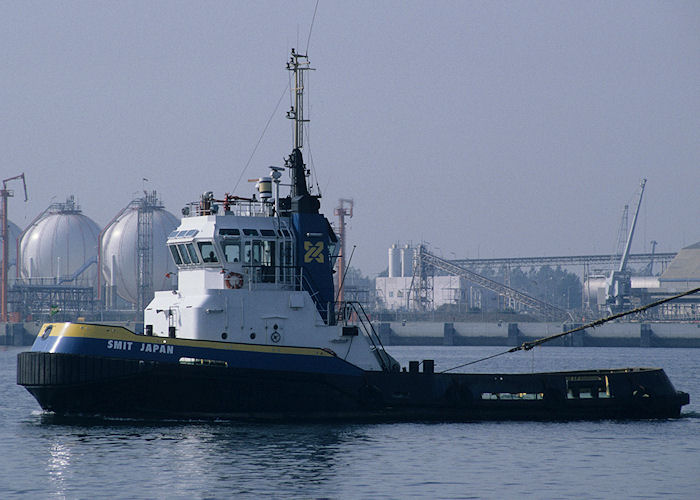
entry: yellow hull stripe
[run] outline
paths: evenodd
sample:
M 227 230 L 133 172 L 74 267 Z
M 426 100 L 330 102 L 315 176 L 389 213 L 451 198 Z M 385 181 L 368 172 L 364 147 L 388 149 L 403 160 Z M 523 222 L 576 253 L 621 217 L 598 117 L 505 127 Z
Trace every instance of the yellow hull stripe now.
M 74 323 L 49 323 L 43 325 L 39 333 L 40 336 L 48 326 L 52 327 L 49 337 L 64 337 L 130 341 L 154 344 L 192 347 L 225 350 L 302 355 L 332 357 L 333 355 L 319 348 L 273 346 L 212 341 L 171 338 L 152 336 L 138 335 L 123 327 L 116 326 Z

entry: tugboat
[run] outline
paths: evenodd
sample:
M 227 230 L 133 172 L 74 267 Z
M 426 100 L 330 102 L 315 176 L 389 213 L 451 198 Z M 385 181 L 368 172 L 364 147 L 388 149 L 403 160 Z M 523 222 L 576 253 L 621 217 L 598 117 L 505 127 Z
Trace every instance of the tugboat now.
M 214 418 L 259 420 L 468 421 L 490 419 L 625 419 L 678 417 L 689 395 L 676 391 L 662 369 L 638 368 L 526 374 L 479 374 L 436 372 L 433 360 L 413 361 L 403 368 L 385 349 L 360 303 L 335 301 L 332 272 L 338 240 L 328 220 L 320 212 L 320 196 L 310 194 L 302 152 L 304 72 L 310 69 L 308 57 L 292 50 L 287 67 L 293 74 L 295 104 L 287 114 L 294 122 L 294 146 L 283 167 L 272 167 L 269 176 L 258 178 L 255 195 L 246 198 L 226 194 L 218 199 L 209 191 L 183 209 L 181 225 L 167 237 L 167 244 L 178 271 L 178 289 L 158 292 L 144 311 L 144 332 L 135 333 L 123 327 L 78 323 L 51 323 L 43 325 L 30 351 L 18 354 L 17 382 L 30 392 L 45 411 L 61 415 L 156 418 Z M 280 198 L 281 172 L 291 174 L 290 194 Z

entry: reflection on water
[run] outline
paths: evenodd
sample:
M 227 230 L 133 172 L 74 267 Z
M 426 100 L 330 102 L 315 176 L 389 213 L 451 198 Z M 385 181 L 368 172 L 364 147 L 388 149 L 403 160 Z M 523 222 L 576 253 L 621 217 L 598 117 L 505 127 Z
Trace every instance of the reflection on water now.
M 345 472 L 341 450 L 354 443 L 366 445 L 373 440 L 359 426 L 324 424 L 320 425 L 240 424 L 229 422 L 172 422 L 160 423 L 132 420 L 108 420 L 58 417 L 45 413 L 35 423 L 39 432 L 52 434 L 48 467 L 52 493 L 60 497 L 78 494 L 87 485 L 77 485 L 77 478 L 89 470 L 92 477 L 112 471 L 110 482 L 125 488 L 133 488 L 134 480 L 155 489 L 165 488 L 176 497 L 188 497 L 195 491 L 216 496 L 256 494 L 274 495 L 282 490 L 294 495 L 302 495 L 312 489 L 323 491 L 325 484 L 337 483 Z M 65 488 L 67 477 L 72 489 Z
M 65 496 L 65 477 L 70 467 L 71 461 L 71 457 L 69 448 L 60 442 L 56 441 L 49 447 L 49 455 L 47 465 L 47 469 L 51 484 L 52 489 L 55 494 L 62 497 Z

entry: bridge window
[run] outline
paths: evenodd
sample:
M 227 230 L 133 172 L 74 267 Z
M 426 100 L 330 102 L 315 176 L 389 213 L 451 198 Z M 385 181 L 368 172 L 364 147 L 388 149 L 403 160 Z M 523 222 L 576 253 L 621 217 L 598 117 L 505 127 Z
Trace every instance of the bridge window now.
M 231 263 L 236 263 L 241 261 L 241 251 L 240 240 L 236 239 L 226 239 L 222 241 L 222 246 L 226 262 Z
M 276 268 L 276 263 L 275 246 L 276 242 L 274 240 L 270 241 L 262 241 L 262 258 L 261 262 L 262 266 L 262 282 L 273 283 L 275 282 Z
M 271 241 L 262 241 L 262 256 L 261 262 L 263 265 L 272 266 L 275 264 L 275 240 Z
M 179 244 L 178 247 L 182 260 L 184 265 L 190 265 L 192 262 L 186 249 L 184 244 Z
M 208 241 L 198 242 L 199 249 L 201 254 L 203 258 L 203 263 L 217 263 L 218 259 L 212 242 Z
M 231 229 L 220 229 L 219 232 L 220 235 L 225 237 L 228 236 L 239 236 L 240 234 L 240 230 L 235 228 Z
M 253 264 L 260 264 L 262 261 L 262 242 L 258 240 L 254 240 L 253 243 Z
M 176 245 L 169 245 L 169 248 L 173 259 L 176 265 L 178 265 L 178 266 L 182 264 L 182 260 L 177 249 Z
M 189 243 L 186 245 L 189 256 L 193 264 L 199 264 L 199 257 L 193 244 L 194 243 Z
M 260 232 L 262 236 L 276 236 L 276 234 L 274 230 L 268 229 L 261 229 Z
M 258 236 L 259 234 L 257 229 L 243 229 L 243 231 L 244 235 L 249 236 Z

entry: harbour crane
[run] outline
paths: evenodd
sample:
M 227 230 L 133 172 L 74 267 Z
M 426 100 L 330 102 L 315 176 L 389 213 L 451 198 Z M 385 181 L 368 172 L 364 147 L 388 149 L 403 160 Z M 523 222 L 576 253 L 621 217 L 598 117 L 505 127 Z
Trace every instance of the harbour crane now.
M 627 265 L 637 220 L 647 179 L 642 179 L 640 185 L 640 190 L 636 208 L 623 253 L 622 253 L 618 269 L 612 271 L 607 281 L 606 304 L 611 313 L 615 314 L 625 309 L 630 307 L 631 279 L 631 272 L 627 269 Z

